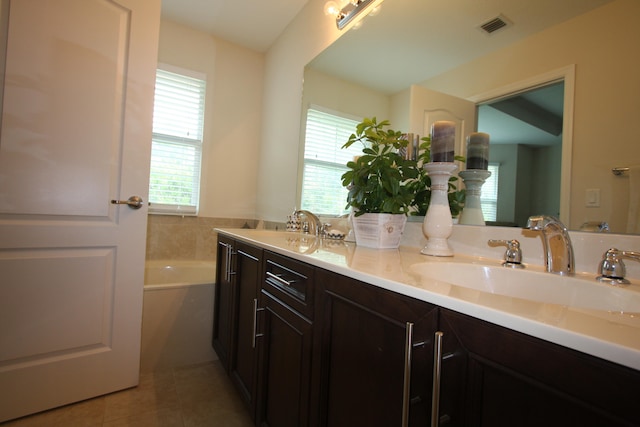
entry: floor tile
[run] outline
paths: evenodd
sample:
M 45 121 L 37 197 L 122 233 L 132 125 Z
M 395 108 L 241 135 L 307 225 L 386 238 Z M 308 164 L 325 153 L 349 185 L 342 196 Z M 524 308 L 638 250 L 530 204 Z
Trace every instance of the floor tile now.
M 180 409 L 167 409 L 148 412 L 142 414 L 138 414 L 103 423 L 103 427 L 184 427 L 182 412 Z
M 253 423 L 237 391 L 234 387 L 219 361 L 193 365 L 140 375 L 140 384 L 136 387 L 19 419 L 0 424 L 4 427 L 175 427 L 252 427 Z

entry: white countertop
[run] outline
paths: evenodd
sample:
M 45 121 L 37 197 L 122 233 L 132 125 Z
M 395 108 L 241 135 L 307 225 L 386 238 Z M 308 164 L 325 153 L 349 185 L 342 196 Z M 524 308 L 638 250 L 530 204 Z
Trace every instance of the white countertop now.
M 500 265 L 497 260 L 476 258 L 460 255 L 443 258 L 420 255 L 420 247 L 402 246 L 396 250 L 377 250 L 357 246 L 353 243 L 316 238 L 308 235 L 278 231 L 239 229 L 215 229 L 218 232 L 280 254 L 377 286 L 505 327 L 635 369 L 640 371 L 640 313 L 616 312 L 578 308 L 538 302 L 475 290 L 424 277 L 415 272 L 415 264 L 447 262 L 480 263 L 490 265 Z

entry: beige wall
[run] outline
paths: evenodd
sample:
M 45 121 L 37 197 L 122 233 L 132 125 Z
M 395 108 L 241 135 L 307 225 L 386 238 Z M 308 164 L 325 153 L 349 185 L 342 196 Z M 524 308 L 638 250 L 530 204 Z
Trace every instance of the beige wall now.
M 628 178 L 615 177 L 610 170 L 614 167 L 640 164 L 640 145 L 636 141 L 640 131 L 640 103 L 637 98 L 640 94 L 640 51 L 637 46 L 640 41 L 640 28 L 636 21 L 640 14 L 640 3 L 636 0 L 620 0 L 529 38 L 522 42 L 472 62 L 424 83 L 427 87 L 465 98 L 479 94 L 572 64 L 576 65 L 570 216 L 570 228 L 576 229 L 585 221 L 607 219 L 615 232 L 624 232 L 628 199 Z M 601 208 L 585 208 L 585 190 L 596 188 L 601 189 Z
M 163 19 L 161 23 L 158 58 L 159 62 L 203 73 L 207 76 L 207 87 L 199 216 L 195 217 L 149 215 L 147 230 L 147 259 L 166 259 L 213 260 L 217 249 L 215 227 L 241 227 L 246 224 L 255 228 L 257 183 L 262 107 L 264 55 L 216 38 L 208 34 Z
M 283 221 L 296 204 L 296 198 L 298 182 L 298 164 L 300 144 L 300 120 L 302 109 L 303 70 L 305 65 L 340 35 L 334 21 L 323 12 L 325 0 L 309 0 L 308 2 L 267 53 L 265 68 L 263 118 L 260 158 L 258 174 L 258 195 L 257 214 L 258 218 L 273 221 Z
M 207 88 L 200 204 L 199 217 L 255 218 L 258 168 L 262 106 L 264 63 L 264 55 L 230 43 L 210 35 L 163 19 L 161 23 L 158 61 L 207 74 Z
M 370 117 L 374 116 L 380 119 L 389 118 L 391 97 L 385 95 L 364 86 L 359 86 L 312 69 L 305 69 L 304 74 L 304 90 L 302 102 L 305 109 L 312 105 L 317 105 L 357 117 Z M 306 121 L 303 113 L 303 118 L 300 123 L 301 127 L 305 126 Z

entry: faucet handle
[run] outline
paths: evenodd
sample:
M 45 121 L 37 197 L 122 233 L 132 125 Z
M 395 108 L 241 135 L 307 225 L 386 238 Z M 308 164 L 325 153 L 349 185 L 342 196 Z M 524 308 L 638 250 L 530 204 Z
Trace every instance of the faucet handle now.
M 514 239 L 510 240 L 502 240 L 490 239 L 488 242 L 489 245 L 494 246 L 506 246 L 507 248 L 506 252 L 505 252 L 503 265 L 506 267 L 517 268 L 524 268 L 524 265 L 522 263 L 522 253 L 519 241 Z
M 625 285 L 630 284 L 629 280 L 625 279 L 626 269 L 623 258 L 640 261 L 640 253 L 633 251 L 622 251 L 615 248 L 610 248 L 604 253 L 603 258 L 599 265 L 598 271 L 599 275 L 597 278 L 598 281 L 614 285 Z

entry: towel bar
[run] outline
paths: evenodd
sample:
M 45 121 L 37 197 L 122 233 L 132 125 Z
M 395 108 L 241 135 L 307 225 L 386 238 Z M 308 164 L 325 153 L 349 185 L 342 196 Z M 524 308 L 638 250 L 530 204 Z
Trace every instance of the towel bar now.
M 629 167 L 614 167 L 616 168 L 612 168 L 612 173 L 617 176 L 623 175 L 624 173 L 629 171 Z

